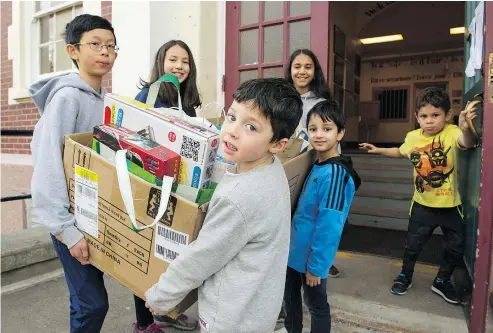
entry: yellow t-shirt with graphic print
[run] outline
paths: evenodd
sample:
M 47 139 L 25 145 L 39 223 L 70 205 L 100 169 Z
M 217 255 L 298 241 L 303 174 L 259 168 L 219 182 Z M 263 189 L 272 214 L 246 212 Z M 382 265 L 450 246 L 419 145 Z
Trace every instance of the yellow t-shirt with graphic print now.
M 458 145 L 458 139 L 462 133 L 459 127 L 455 125 L 446 124 L 443 130 L 439 133 L 432 137 L 425 137 L 421 128 L 408 133 L 404 142 L 399 149 L 400 153 L 410 159 L 414 167 L 414 184 L 415 188 L 413 200 L 424 206 L 440 208 L 453 207 L 460 205 L 461 201 L 458 185 L 458 149 L 462 148 Z

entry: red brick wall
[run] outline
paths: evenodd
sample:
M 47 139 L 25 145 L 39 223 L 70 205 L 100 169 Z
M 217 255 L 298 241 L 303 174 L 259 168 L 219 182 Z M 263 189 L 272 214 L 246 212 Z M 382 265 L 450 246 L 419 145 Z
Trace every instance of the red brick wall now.
M 8 28 L 12 23 L 12 1 L 0 1 L 1 25 L 1 49 L 0 68 L 1 78 L 0 101 L 1 113 L 0 115 L 1 129 L 18 130 L 33 130 L 35 125 L 39 119 L 39 112 L 33 103 L 8 104 L 8 89 L 12 87 L 13 82 L 12 75 L 12 61 L 8 59 Z M 0 142 L 1 147 L 0 152 L 14 154 L 30 154 L 30 148 L 31 136 L 10 136 L 2 135 Z M 111 1 L 102 1 L 102 16 L 111 21 L 112 15 L 112 6 Z M 103 87 L 111 93 L 112 77 L 111 72 L 103 78 Z
M 102 16 L 111 22 L 112 20 L 112 2 L 110 1 L 102 1 Z M 102 85 L 108 92 L 112 92 L 112 74 L 110 71 L 103 79 Z
M 1 23 L 1 61 L 1 80 L 0 101 L 1 111 L 0 120 L 2 129 L 32 130 L 37 121 L 38 117 L 38 111 L 32 103 L 28 103 L 8 105 L 8 89 L 12 87 L 13 80 L 12 75 L 12 61 L 8 59 L 8 28 L 12 23 L 12 1 L 0 1 Z M 30 154 L 29 144 L 32 137 L 7 137 L 2 135 L 1 140 L 1 153 Z

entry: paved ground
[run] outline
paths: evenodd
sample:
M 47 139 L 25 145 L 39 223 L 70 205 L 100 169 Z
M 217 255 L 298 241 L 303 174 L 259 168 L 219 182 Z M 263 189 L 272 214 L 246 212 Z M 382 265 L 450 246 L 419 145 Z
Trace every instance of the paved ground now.
M 389 291 L 390 283 L 399 268 L 399 262 L 379 257 L 339 253 L 336 263 L 341 271 L 341 277 L 337 279 L 329 279 L 328 296 L 333 318 L 333 333 L 393 332 L 406 333 L 468 333 L 461 307 L 447 304 L 430 290 L 430 285 L 436 270 L 434 266 L 418 265 L 413 287 L 406 296 L 392 296 Z M 3 332 L 14 332 L 19 333 L 30 332 L 63 333 L 68 332 L 68 317 L 69 309 L 67 289 L 63 277 L 58 279 L 12 293 L 2 295 L 1 319 Z M 132 293 L 108 277 L 107 286 L 110 297 L 110 309 L 102 333 L 123 332 L 132 332 L 132 324 L 135 320 Z M 195 305 L 186 314 L 197 319 L 197 309 Z M 305 327 L 309 327 L 309 316 L 305 311 Z M 169 333 L 178 333 L 170 328 Z
M 69 308 L 68 295 L 64 280 L 61 278 L 54 281 L 2 297 L 2 332 L 8 332 L 25 333 L 29 332 L 62 333 L 69 332 L 68 325 L 68 312 Z M 102 333 L 117 333 L 132 332 L 132 324 L 135 320 L 132 294 L 123 287 L 111 279 L 107 279 L 107 286 L 110 297 L 110 309 L 103 328 Z M 373 332 L 355 325 L 336 321 L 334 325 L 334 332 L 347 333 Z M 191 318 L 198 318 L 196 305 L 186 311 Z M 176 333 L 181 331 L 169 329 L 167 333 Z M 193 331 L 193 333 L 200 333 L 198 329 Z

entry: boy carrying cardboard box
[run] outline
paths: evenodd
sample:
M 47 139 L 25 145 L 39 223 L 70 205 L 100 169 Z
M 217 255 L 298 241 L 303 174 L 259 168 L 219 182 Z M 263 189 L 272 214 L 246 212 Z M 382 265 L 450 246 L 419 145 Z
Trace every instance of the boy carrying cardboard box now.
M 199 314 L 202 331 L 217 333 L 229 333 L 238 331 L 256 333 L 273 332 L 282 302 L 289 243 L 291 208 L 288 180 L 280 162 L 274 154 L 283 150 L 298 124 L 302 114 L 302 101 L 294 87 L 283 79 L 257 79 L 244 82 L 234 95 L 234 101 L 227 114 L 221 133 L 221 143 L 224 147 L 224 156 L 227 161 L 236 163 L 236 168 L 227 171 L 216 189 L 209 206 L 209 210 L 197 239 L 173 261 L 157 283 L 147 291 L 146 298 L 149 306 L 155 313 L 164 314 L 171 310 L 194 288 L 199 288 Z
M 35 128 L 31 145 L 33 157 L 33 174 L 31 187 L 33 203 L 33 214 L 49 229 L 55 249 L 63 267 L 70 294 L 70 332 L 99 332 L 101 328 L 108 309 L 108 299 L 101 271 L 89 264 L 89 254 L 88 245 L 82 233 L 77 227 L 75 216 L 68 211 L 70 205 L 62 158 L 62 147 L 64 135 L 81 132 L 91 131 L 93 127 L 102 123 L 103 98 L 106 92 L 102 85 L 102 79 L 111 69 L 117 57 L 118 48 L 113 28 L 110 22 L 101 17 L 86 14 L 77 16 L 67 25 L 64 34 L 67 52 L 78 69 L 79 73 L 69 73 L 41 80 L 30 87 L 29 93 L 40 112 L 41 117 Z M 61 238 L 63 243 L 55 237 Z

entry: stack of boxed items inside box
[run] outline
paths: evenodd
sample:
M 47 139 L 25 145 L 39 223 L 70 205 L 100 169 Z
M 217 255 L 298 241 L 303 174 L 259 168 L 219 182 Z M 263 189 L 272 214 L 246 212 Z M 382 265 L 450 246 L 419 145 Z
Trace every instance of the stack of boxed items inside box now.
M 169 265 L 198 234 L 205 216 L 202 205 L 210 200 L 217 184 L 228 165 L 220 155 L 219 130 L 208 122 L 201 126 L 199 122 L 170 115 L 167 109 L 155 109 L 132 99 L 108 93 L 104 100 L 104 124 L 95 127 L 93 133 L 79 133 L 65 137 L 64 164 L 71 203 L 71 211 L 75 214 L 78 228 L 83 231 L 89 246 L 91 263 L 120 282 L 142 298 L 146 290 L 154 284 Z M 298 155 L 301 149 L 297 145 L 296 151 L 288 156 L 283 156 L 283 164 L 290 184 L 292 203 L 294 205 L 313 160 L 313 153 Z M 197 300 L 195 290 L 183 300 L 171 315 L 183 312 Z M 126 156 L 123 168 L 116 157 L 123 151 Z M 127 174 L 128 187 L 122 179 L 122 171 Z M 165 190 L 165 185 L 172 183 L 171 187 Z
M 183 119 L 172 116 L 161 110 L 151 108 L 144 104 L 134 100 L 112 94 L 108 94 L 105 98 L 105 111 L 104 124 L 96 127 L 94 131 L 92 148 L 102 156 L 113 161 L 117 150 L 127 150 L 127 164 L 129 172 L 161 187 L 164 176 L 173 177 L 173 186 L 172 191 L 193 202 L 200 204 L 208 202 L 224 168 L 214 168 L 219 145 L 219 133 L 216 127 L 207 128 L 192 124 Z

